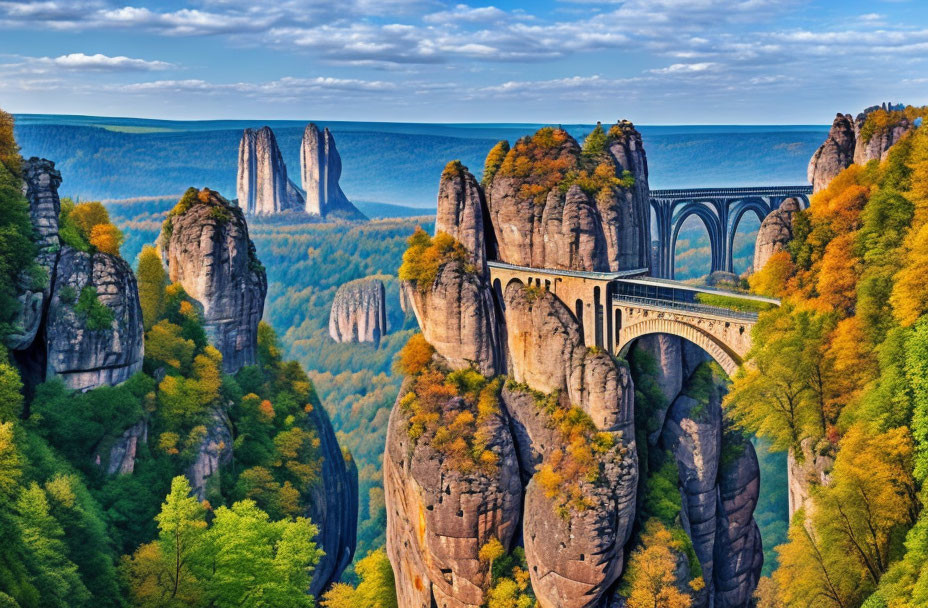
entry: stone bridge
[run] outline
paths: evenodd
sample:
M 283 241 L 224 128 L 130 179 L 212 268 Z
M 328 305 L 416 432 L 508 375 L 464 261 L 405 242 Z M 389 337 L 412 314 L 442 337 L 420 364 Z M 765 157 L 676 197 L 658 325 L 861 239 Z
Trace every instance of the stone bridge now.
M 729 375 L 733 375 L 751 346 L 751 332 L 758 314 L 699 303 L 698 294 L 718 295 L 778 305 L 778 300 L 751 295 L 689 285 L 679 282 L 647 276 L 647 268 L 620 272 L 592 272 L 522 267 L 491 261 L 489 265 L 491 282 L 498 302 L 503 306 L 503 290 L 513 281 L 551 291 L 575 315 L 587 346 L 604 348 L 618 357 L 624 357 L 633 342 L 644 335 L 662 333 L 676 335 L 691 341 L 710 354 Z
M 808 206 L 813 186 L 771 186 L 764 187 L 704 188 L 650 191 L 650 203 L 656 229 L 652 237 L 656 239 L 652 265 L 654 276 L 673 278 L 673 267 L 676 241 L 683 223 L 691 216 L 695 215 L 704 223 L 709 236 L 711 251 L 711 271 L 724 271 L 733 272 L 733 242 L 739 224 L 746 213 L 754 213 L 761 222 L 772 211 L 776 210 L 786 198 L 796 198 L 804 209 Z

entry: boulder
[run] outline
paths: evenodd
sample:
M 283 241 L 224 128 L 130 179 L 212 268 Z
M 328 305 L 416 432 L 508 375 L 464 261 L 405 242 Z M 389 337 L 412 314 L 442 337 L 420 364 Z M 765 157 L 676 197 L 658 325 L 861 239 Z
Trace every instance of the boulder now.
M 127 262 L 119 257 L 103 253 L 88 254 L 64 245 L 60 252 L 48 307 L 45 333 L 47 342 L 46 378 L 59 377 L 72 389 L 87 390 L 104 385 L 116 385 L 141 369 L 144 354 L 142 318 L 135 275 Z M 113 320 L 104 327 L 97 324 L 101 321 L 95 311 L 111 316 Z
M 342 191 L 339 184 L 342 169 L 341 158 L 336 148 L 334 138 L 327 127 L 322 132 L 314 123 L 310 123 L 304 130 L 300 151 L 301 177 L 303 189 L 306 193 L 304 209 L 306 213 L 323 217 L 330 216 L 348 220 L 367 220 L 366 216 L 355 208 Z
M 237 189 L 238 205 L 250 214 L 271 214 L 286 211 L 302 211 L 305 205 L 304 198 L 298 187 L 288 178 L 287 169 L 272 130 L 267 125 L 257 130 L 245 129 L 239 145 L 237 180 Z
M 809 163 L 807 173 L 809 182 L 813 185 L 813 190 L 817 192 L 827 187 L 831 180 L 854 162 L 856 141 L 855 126 L 852 116 L 838 113 L 834 119 L 833 124 L 825 141 L 814 153 Z
M 368 342 L 378 346 L 381 339 L 387 332 L 385 289 L 382 281 L 371 276 L 342 284 L 337 291 L 331 308 L 329 322 L 329 334 L 332 339 L 339 343 L 354 342 Z
M 203 307 L 204 328 L 211 342 L 222 354 L 224 372 L 233 374 L 243 367 L 255 364 L 257 353 L 257 328 L 263 314 L 267 283 L 265 270 L 258 259 L 241 209 L 231 205 L 215 192 L 205 189 L 181 213 L 169 217 L 159 240 L 159 247 L 171 281 L 181 283 L 187 293 Z
M 395 405 L 391 414 L 384 458 L 384 484 L 387 508 L 387 551 L 394 570 L 399 608 L 478 608 L 486 603 L 486 593 L 490 580 L 487 563 L 479 559 L 480 549 L 494 537 L 508 550 L 516 533 L 520 518 L 521 486 L 517 457 L 504 415 L 498 415 L 487 430 L 487 448 L 499 457 L 497 468 L 489 471 L 479 467 L 467 472 L 453 467 L 425 441 L 412 442 L 407 431 L 408 420 L 401 406 Z M 397 404 L 402 400 L 405 389 L 400 392 Z
M 753 265 L 753 271 L 757 272 L 761 270 L 773 254 L 786 249 L 787 244 L 792 240 L 792 223 L 794 215 L 802 208 L 796 198 L 787 198 L 781 204 L 779 208 L 768 214 L 761 224 L 756 240 Z
M 502 363 L 500 352 L 499 329 L 491 291 L 486 278 L 482 273 L 469 271 L 461 261 L 454 261 L 443 264 L 430 289 L 424 293 L 410 282 L 404 282 L 401 287 L 405 290 L 423 334 L 428 341 L 452 368 L 459 369 L 474 365 L 486 376 L 492 376 L 501 371 Z

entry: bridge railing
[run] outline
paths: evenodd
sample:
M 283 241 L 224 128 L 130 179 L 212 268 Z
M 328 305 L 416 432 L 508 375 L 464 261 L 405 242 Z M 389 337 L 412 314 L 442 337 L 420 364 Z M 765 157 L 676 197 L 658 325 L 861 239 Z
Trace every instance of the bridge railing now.
M 636 304 L 660 308 L 666 308 L 688 312 L 708 314 L 725 318 L 742 320 L 755 323 L 759 317 L 757 313 L 748 312 L 713 306 L 660 299 L 620 295 L 613 295 L 612 300 L 613 304 Z

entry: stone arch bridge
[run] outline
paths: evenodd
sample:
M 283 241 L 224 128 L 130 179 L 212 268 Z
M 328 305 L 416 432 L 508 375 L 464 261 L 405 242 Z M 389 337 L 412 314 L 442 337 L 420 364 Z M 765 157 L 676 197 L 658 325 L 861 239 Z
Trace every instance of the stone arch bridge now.
M 733 272 L 733 242 L 740 222 L 747 213 L 754 213 L 761 222 L 772 211 L 776 210 L 786 198 L 796 198 L 803 209 L 807 207 L 813 190 L 812 186 L 771 186 L 764 187 L 704 188 L 661 190 L 650 190 L 650 204 L 656 229 L 652 267 L 654 276 L 673 278 L 673 268 L 676 240 L 683 224 L 690 216 L 696 216 L 702 221 L 708 233 L 711 247 L 711 271 L 724 271 Z
M 666 333 L 687 339 L 708 352 L 731 377 L 751 347 L 751 330 L 757 320 L 757 314 L 735 309 L 736 302 L 769 306 L 780 305 L 778 300 L 751 295 L 693 286 L 671 280 L 648 277 L 646 269 L 617 272 L 592 272 L 522 267 L 491 261 L 489 265 L 491 282 L 499 304 L 503 305 L 502 291 L 512 282 L 543 288 L 557 296 L 577 318 L 587 346 L 603 348 L 619 357 L 624 357 L 634 340 L 648 334 Z M 701 302 L 699 294 L 714 296 L 712 305 Z

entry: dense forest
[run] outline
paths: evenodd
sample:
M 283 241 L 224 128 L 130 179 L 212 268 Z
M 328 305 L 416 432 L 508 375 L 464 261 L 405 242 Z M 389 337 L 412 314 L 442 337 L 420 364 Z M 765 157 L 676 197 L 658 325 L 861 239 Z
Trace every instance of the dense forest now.
M 758 607 L 869 608 L 924 606 L 928 603 L 928 526 L 923 509 L 928 443 L 928 402 L 925 379 L 928 375 L 928 285 L 924 280 L 928 255 L 928 131 L 918 127 L 893 146 L 885 159 L 848 167 L 811 200 L 811 207 L 793 218 L 793 238 L 787 250 L 778 253 L 749 281 L 756 292 L 782 298 L 783 306 L 762 314 L 754 332 L 754 347 L 727 397 L 726 406 L 745 428 L 767 439 L 777 450 L 790 452 L 790 466 L 797 483 L 808 495 L 797 497 L 787 542 L 776 548 L 780 566 L 758 589 Z M 903 113 L 878 110 L 869 117 L 891 127 Z

